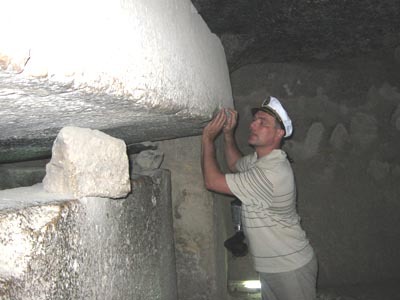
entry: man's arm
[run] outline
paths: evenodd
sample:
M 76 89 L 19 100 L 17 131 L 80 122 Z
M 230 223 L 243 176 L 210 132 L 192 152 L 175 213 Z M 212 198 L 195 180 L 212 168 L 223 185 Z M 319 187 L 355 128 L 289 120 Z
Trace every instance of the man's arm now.
M 237 112 L 232 109 L 226 109 L 225 111 L 228 115 L 224 127 L 223 125 L 224 141 L 224 149 L 225 157 L 228 167 L 231 172 L 237 172 L 236 165 L 237 161 L 242 157 L 242 153 L 240 152 L 238 148 L 235 140 L 234 133 L 237 123 Z
M 210 123 L 204 128 L 202 138 L 202 154 L 201 163 L 205 187 L 209 190 L 216 192 L 232 195 L 232 193 L 229 188 L 226 181 L 225 176 L 221 171 L 218 165 L 216 158 L 216 154 L 214 142 L 216 138 L 221 131 L 226 121 L 226 116 L 223 108 Z

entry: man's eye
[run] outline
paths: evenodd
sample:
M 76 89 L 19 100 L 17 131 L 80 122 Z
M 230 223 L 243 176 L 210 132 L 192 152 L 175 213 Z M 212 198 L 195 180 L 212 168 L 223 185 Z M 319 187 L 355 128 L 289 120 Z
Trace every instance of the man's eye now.
M 268 121 L 260 118 L 253 118 L 253 122 L 258 122 L 260 126 L 266 127 L 270 126 L 269 125 Z

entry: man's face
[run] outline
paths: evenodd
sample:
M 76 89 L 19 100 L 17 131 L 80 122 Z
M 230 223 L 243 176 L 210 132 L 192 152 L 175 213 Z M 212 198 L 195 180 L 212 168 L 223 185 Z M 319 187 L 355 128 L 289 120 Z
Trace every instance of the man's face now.
M 253 116 L 253 120 L 250 125 L 250 133 L 248 139 L 248 143 L 252 146 L 272 146 L 272 147 L 281 145 L 279 144 L 284 134 L 284 130 L 283 130 L 276 126 L 276 121 L 275 117 L 263 111 L 259 111 Z

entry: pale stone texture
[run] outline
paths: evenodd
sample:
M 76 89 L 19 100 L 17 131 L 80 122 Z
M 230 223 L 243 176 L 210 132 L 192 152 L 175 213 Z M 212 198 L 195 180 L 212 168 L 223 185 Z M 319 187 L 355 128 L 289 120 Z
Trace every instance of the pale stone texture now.
M 222 106 L 233 107 L 230 80 L 224 50 L 218 37 L 211 32 L 189 0 L 171 0 L 83 1 L 76 0 L 56 2 L 42 1 L 35 3 L 29 0 L 6 0 L 0 2 L 0 11 L 7 11 L 0 20 L 0 28 L 8 28 L 3 33 L 0 46 L 0 106 L 0 161 L 20 160 L 48 155 L 51 144 L 60 128 L 71 125 L 102 130 L 113 136 L 124 139 L 127 144 L 151 140 L 159 140 L 199 134 L 205 121 L 209 120 L 214 112 Z
M 121 140 L 117 139 L 97 130 L 92 130 L 87 128 L 65 127 L 59 133 L 54 143 L 52 153 L 52 157 L 46 168 L 46 175 L 43 181 L 44 188 L 49 192 L 56 193 L 68 193 L 77 198 L 86 197 L 99 197 L 120 198 L 125 196 L 130 192 L 129 171 L 129 163 L 125 143 Z
M 164 158 L 164 154 L 160 151 L 156 150 L 145 150 L 137 154 L 131 155 L 130 158 L 131 163 L 130 172 L 137 173 L 139 173 L 143 171 L 150 170 L 158 169 L 162 163 Z
M 132 101 L 148 107 L 162 107 L 168 110 L 178 110 L 191 109 L 193 114 L 201 115 L 212 112 L 216 102 L 230 104 L 229 81 L 224 51 L 219 39 L 209 29 L 189 0 L 141 0 L 118 2 L 110 0 L 100 2 L 92 0 L 84 2 L 74 0 L 56 5 L 45 1 L 32 5 L 31 1 L 21 0 L 17 4 L 12 0 L 1 1 L 0 9 L 8 12 L 0 21 L 0 26 L 9 28 L 3 35 L 0 50 L 2 61 L 9 70 L 23 71 L 22 75 L 48 78 L 49 81 L 72 83 L 76 87 L 89 87 L 110 92 L 117 95 L 130 95 Z M 68 44 L 64 41 L 69 37 L 73 37 Z M 29 24 L 30 30 L 25 29 Z
M 75 201 L 67 195 L 46 193 L 41 184 L 30 187 L 0 191 L 0 300 L 24 300 L 28 299 L 43 300 L 122 299 L 141 300 L 176 300 L 176 276 L 171 207 L 170 172 L 163 170 L 158 170 L 147 176 L 141 176 L 132 181 L 133 191 L 127 198 L 117 200 L 105 198 L 86 197 Z

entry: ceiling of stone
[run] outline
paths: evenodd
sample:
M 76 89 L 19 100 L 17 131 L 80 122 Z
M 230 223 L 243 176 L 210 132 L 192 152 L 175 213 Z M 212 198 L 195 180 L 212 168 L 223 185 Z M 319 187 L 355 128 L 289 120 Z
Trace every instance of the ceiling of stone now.
M 357 56 L 394 49 L 400 45 L 400 1 L 393 0 L 273 0 L 192 0 L 193 4 L 213 32 L 219 36 L 224 46 L 229 66 L 231 71 L 249 63 L 270 62 L 308 61 L 322 61 Z

